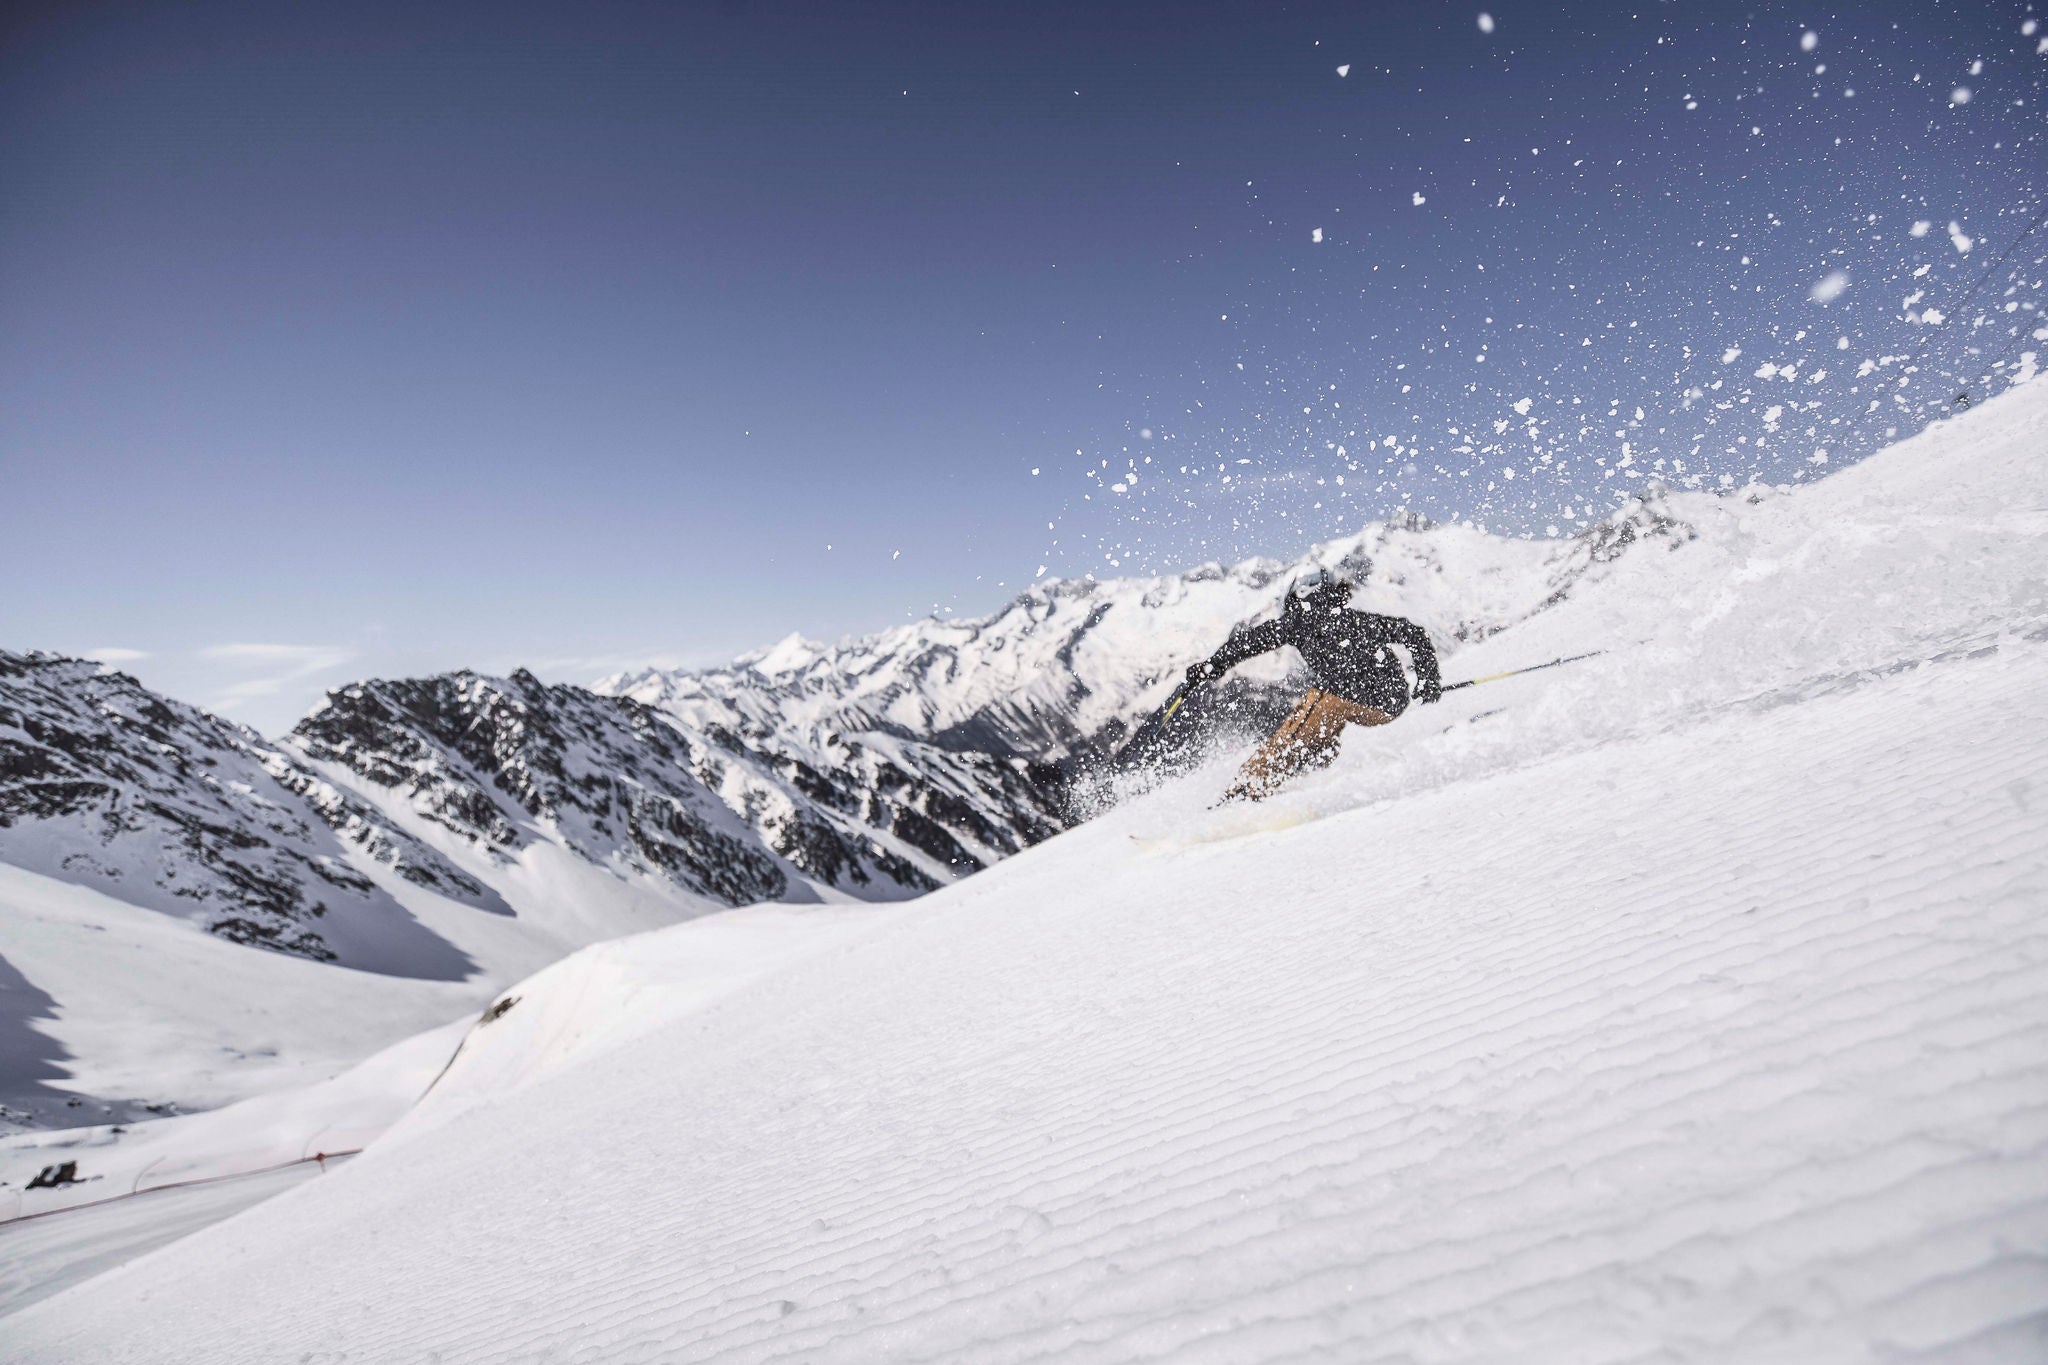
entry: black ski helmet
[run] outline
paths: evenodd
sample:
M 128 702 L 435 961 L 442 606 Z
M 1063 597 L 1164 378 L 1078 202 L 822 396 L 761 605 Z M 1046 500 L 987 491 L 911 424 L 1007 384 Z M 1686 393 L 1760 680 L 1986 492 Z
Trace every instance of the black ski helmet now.
M 1318 568 L 1299 576 L 1290 584 L 1286 604 L 1288 610 L 1299 611 L 1311 606 L 1331 610 L 1347 606 L 1354 586 L 1345 578 L 1329 570 Z

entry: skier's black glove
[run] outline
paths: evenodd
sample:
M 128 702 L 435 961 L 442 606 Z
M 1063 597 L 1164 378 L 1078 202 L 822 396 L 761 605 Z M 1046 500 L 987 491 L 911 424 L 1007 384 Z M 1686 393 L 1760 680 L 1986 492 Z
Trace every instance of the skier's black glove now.
M 1441 698 L 1442 692 L 1440 681 L 1426 679 L 1421 681 L 1417 691 L 1417 699 L 1426 704 L 1438 702 Z
M 1189 689 L 1206 685 L 1211 679 L 1215 671 L 1213 665 L 1206 660 L 1189 666 L 1186 672 L 1186 682 Z

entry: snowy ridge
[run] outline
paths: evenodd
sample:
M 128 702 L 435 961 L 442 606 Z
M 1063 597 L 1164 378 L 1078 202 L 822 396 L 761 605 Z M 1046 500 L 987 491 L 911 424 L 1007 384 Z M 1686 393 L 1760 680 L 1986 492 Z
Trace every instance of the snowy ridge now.
M 791 882 L 780 865 L 681 767 L 667 730 L 643 710 L 566 687 L 547 687 L 522 670 L 503 681 L 462 673 L 415 681 L 358 683 L 338 690 L 293 730 L 290 743 L 306 760 L 335 765 L 361 784 L 402 793 L 411 810 L 498 864 L 510 864 L 520 849 L 545 833 L 593 863 L 670 880 L 691 892 L 733 906 L 787 895 Z
M 350 1166 L 8 1319 L 0 1359 L 60 1361 L 691 1359 L 729 1361 L 2025 1361 L 2048 1351 L 2048 803 L 2048 388 L 2030 385 L 1798 494 L 1726 499 L 1704 510 L 1688 554 L 1626 556 L 1554 607 L 1461 650 L 1474 673 L 1599 644 L 1611 652 L 1588 665 L 1472 690 L 1348 741 L 1340 761 L 1237 828 L 1206 812 L 1228 760 L 841 937 L 828 937 L 714 1000 L 636 1001 L 623 1022 L 571 972 L 537 983 L 540 1025 L 479 1056 L 458 1104 L 395 1131 Z M 1208 822 L 1224 839 L 1157 854 L 1130 839 Z
M 792 736 L 785 718 L 772 706 L 698 710 L 656 706 L 678 735 L 691 772 L 749 824 L 762 841 L 818 882 L 866 899 L 895 899 L 931 890 L 1052 835 L 1067 823 L 1054 771 L 982 752 L 956 751 L 905 736 L 875 733 L 852 735 L 811 731 L 809 741 Z M 619 695 L 602 688 L 644 706 L 650 688 Z
M 1295 561 L 1259 559 L 1153 578 L 1057 580 L 1029 589 L 990 617 L 960 621 L 929 619 L 828 646 L 792 636 L 725 669 L 623 673 L 600 680 L 597 691 L 636 697 L 692 728 L 724 727 L 779 735 L 796 744 L 816 744 L 831 734 L 869 732 L 916 737 L 942 748 L 1052 762 L 1158 705 L 1187 665 L 1211 653 L 1237 624 L 1273 614 L 1289 582 L 1314 568 L 1335 568 L 1360 584 L 1355 606 L 1406 615 L 1424 625 L 1443 648 L 1485 638 L 1563 599 L 1580 580 L 1640 542 L 1680 546 L 1694 535 L 1677 506 L 1712 506 L 1707 495 L 1673 495 L 1660 488 L 1647 491 L 1630 508 L 1566 541 L 1523 541 L 1410 517 L 1370 527 L 1353 538 L 1322 544 Z
M 0 861 L 110 891 L 122 899 L 201 922 L 209 931 L 231 940 L 402 975 L 461 975 L 471 964 L 422 930 L 387 891 L 351 864 L 353 855 L 451 899 L 502 912 L 504 907 L 486 888 L 357 799 L 322 781 L 255 733 L 150 692 L 130 677 L 84 661 L 0 652 Z
M 1625 511 L 1564 542 L 1529 542 L 1406 517 L 1315 548 L 1297 561 L 1254 560 L 1149 579 L 1055 581 L 1032 588 L 989 617 L 962 621 L 931 619 L 827 646 L 792 635 L 723 669 L 627 672 L 599 680 L 594 690 L 656 707 L 685 737 L 699 774 L 776 849 L 816 878 L 853 890 L 836 872 L 840 849 L 883 834 L 933 872 L 932 887 L 1045 839 L 1081 813 L 1056 765 L 1095 765 L 1172 689 L 1186 665 L 1211 653 L 1236 625 L 1276 613 L 1289 582 L 1316 567 L 1336 567 L 1361 585 L 1357 605 L 1416 618 L 1451 653 L 1554 605 L 1639 543 L 1681 547 L 1695 534 L 1673 502 L 1712 507 L 1716 499 L 1652 489 Z M 1243 668 L 1229 686 L 1247 729 L 1257 729 L 1293 704 L 1303 684 L 1290 651 Z M 808 828 L 837 834 L 824 842 L 796 833 Z

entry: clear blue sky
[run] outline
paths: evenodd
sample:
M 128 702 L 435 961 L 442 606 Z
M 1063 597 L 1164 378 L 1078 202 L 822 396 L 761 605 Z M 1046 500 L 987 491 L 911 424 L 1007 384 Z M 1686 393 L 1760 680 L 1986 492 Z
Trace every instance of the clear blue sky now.
M 1969 311 L 2036 302 L 2048 71 L 2025 1 L 1842 5 L 1246 4 L 79 5 L 10 7 L 0 78 L 0 645 L 115 651 L 148 683 L 276 731 L 342 680 L 467 666 L 580 680 L 631 662 L 709 662 L 795 630 L 831 638 L 933 611 L 985 612 L 1037 574 L 1129 573 L 1302 547 L 1408 505 L 1518 534 L 1564 533 L 1646 478 L 1813 478 L 1920 424 L 1972 370 L 2009 356 L 2004 332 L 1928 320 L 2014 253 Z

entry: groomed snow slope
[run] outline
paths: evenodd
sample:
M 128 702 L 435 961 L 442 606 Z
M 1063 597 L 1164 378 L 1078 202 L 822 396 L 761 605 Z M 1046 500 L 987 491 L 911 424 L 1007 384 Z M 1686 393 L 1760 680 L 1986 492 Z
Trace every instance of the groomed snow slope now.
M 25 1361 L 194 1360 L 1266 1361 L 2033 1360 L 2048 1355 L 2048 676 L 2048 387 L 2035 385 L 1795 496 L 1728 502 L 1694 547 L 1627 567 L 1575 601 L 1461 655 L 1472 673 L 1604 643 L 1617 652 L 1580 667 L 1470 691 L 1348 743 L 1339 764 L 1259 812 L 1202 812 L 1226 772 L 1203 771 L 640 1036 L 436 1115 L 433 1102 L 351 1166 L 5 1320 L 0 1357 Z

